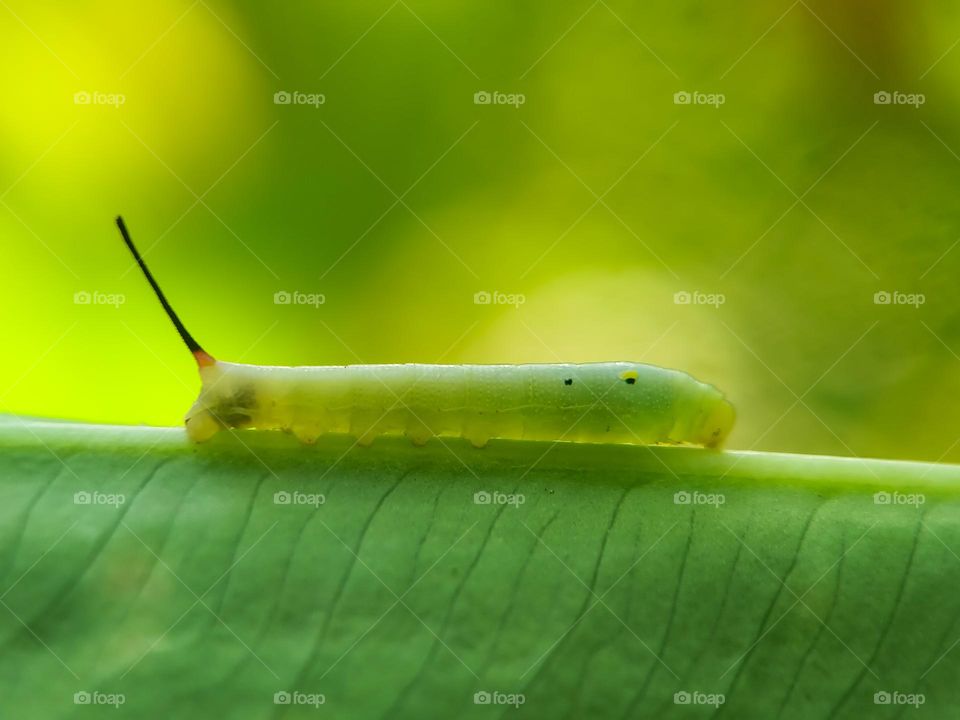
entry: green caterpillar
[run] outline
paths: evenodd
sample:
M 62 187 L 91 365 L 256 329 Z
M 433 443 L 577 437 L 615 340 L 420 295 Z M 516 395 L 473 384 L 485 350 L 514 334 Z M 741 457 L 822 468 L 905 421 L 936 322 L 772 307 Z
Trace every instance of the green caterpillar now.
M 638 444 L 669 443 L 721 447 L 736 419 L 733 407 L 716 388 L 679 371 L 631 362 L 571 364 L 473 365 L 398 364 L 300 367 L 259 366 L 216 361 L 193 339 L 167 301 L 133 243 L 121 217 L 115 220 L 126 244 L 199 367 L 202 391 L 184 419 L 189 438 L 200 443 L 225 428 L 249 428 L 290 431 L 303 442 L 313 442 L 324 433 L 352 434 L 360 445 L 369 445 L 380 434 L 404 434 L 419 446 L 436 436 L 460 436 L 482 448 L 491 438 Z

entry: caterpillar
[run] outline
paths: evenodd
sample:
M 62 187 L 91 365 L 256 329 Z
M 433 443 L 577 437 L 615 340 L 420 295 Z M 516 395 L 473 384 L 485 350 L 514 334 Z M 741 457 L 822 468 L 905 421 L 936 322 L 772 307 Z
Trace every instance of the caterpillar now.
M 200 394 L 184 418 L 188 438 L 201 443 L 227 427 L 288 431 L 307 444 L 328 433 L 351 434 L 359 445 L 370 445 L 378 435 L 404 434 L 417 446 L 436 436 L 462 436 L 478 449 L 494 439 L 636 444 L 688 444 L 718 449 L 734 425 L 735 411 L 719 390 L 680 371 L 632 362 L 484 365 L 379 364 L 332 366 L 263 366 L 217 361 L 194 340 L 170 305 L 133 242 L 121 216 L 115 220 L 124 241 L 174 327 L 197 362 L 201 383 Z

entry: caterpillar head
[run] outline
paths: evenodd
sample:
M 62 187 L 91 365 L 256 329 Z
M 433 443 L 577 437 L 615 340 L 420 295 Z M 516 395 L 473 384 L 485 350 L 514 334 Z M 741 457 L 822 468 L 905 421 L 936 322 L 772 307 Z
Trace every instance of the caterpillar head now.
M 192 408 L 185 419 L 185 425 L 188 436 L 193 442 L 203 442 L 209 439 L 214 435 L 222 428 L 222 424 L 217 421 L 209 411 Z
M 188 435 L 194 442 L 201 442 L 209 439 L 221 429 L 233 427 L 243 427 L 250 424 L 252 413 L 256 407 L 256 400 L 252 385 L 241 378 L 234 378 L 229 371 L 233 364 L 214 361 L 208 365 L 200 366 L 200 373 L 202 385 L 200 395 L 185 417 L 185 424 Z

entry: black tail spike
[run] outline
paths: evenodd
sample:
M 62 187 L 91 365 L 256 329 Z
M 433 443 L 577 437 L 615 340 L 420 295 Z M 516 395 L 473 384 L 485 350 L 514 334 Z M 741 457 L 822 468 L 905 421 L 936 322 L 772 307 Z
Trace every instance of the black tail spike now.
M 212 357 L 208 355 L 189 333 L 167 300 L 164 294 L 148 268 L 133 242 L 122 217 L 117 215 L 116 224 L 124 241 L 152 288 L 157 298 L 185 344 L 194 355 L 198 362 L 202 366 L 215 362 Z

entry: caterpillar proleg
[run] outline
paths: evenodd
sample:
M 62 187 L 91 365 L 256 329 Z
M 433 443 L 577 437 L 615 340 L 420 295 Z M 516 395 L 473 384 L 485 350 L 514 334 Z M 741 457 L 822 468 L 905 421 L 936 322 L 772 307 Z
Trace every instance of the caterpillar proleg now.
M 667 443 L 720 447 L 734 424 L 735 410 L 718 389 L 679 371 L 633 362 L 610 362 L 575 364 L 461 365 L 395 364 L 297 367 L 247 365 L 216 360 L 195 341 L 172 309 L 133 243 L 121 217 L 115 220 L 126 244 L 181 338 L 197 361 L 201 382 L 200 394 L 184 419 L 189 438 L 200 443 L 225 428 L 250 428 L 288 431 L 307 444 L 328 433 L 349 434 L 364 446 L 383 434 L 404 434 L 417 446 L 436 436 L 461 436 L 481 448 L 492 438 L 603 443 L 646 444 Z

